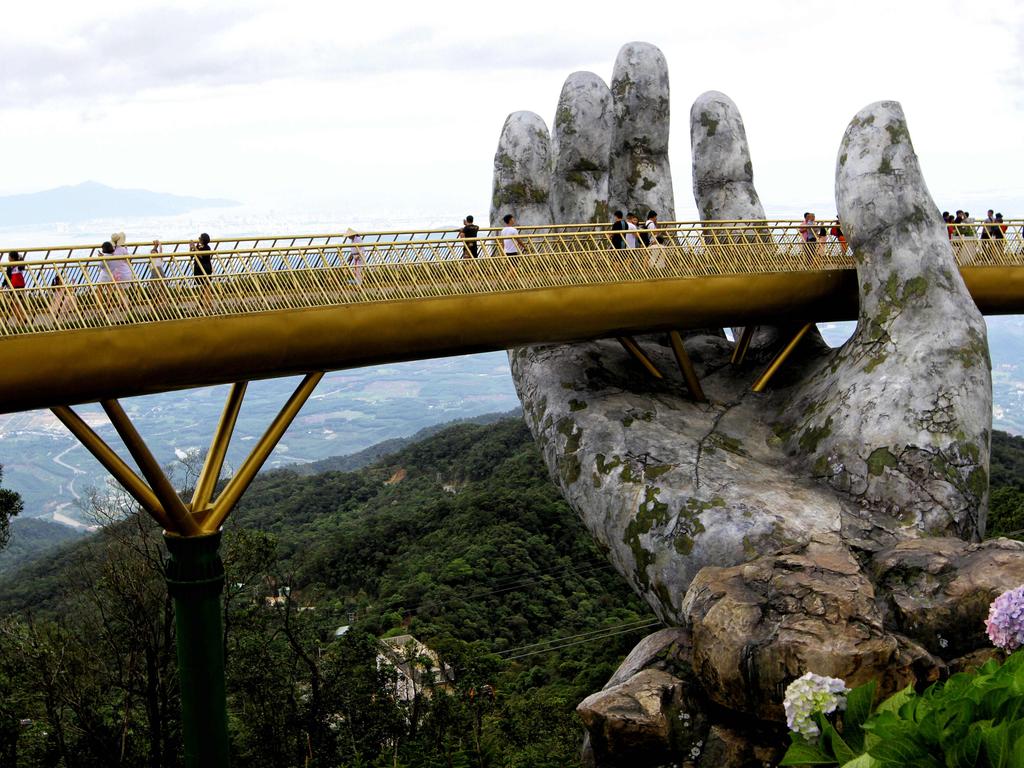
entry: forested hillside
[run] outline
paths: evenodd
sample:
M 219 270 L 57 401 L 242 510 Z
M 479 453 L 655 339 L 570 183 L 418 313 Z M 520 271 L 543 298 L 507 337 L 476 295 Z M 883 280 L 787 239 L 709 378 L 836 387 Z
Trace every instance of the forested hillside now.
M 0 573 L 11 570 L 66 543 L 79 540 L 85 534 L 79 529 L 38 518 L 19 518 L 14 519 L 10 526 L 10 540 L 6 548 L 0 549 Z
M 267 472 L 250 489 L 225 532 L 225 641 L 235 765 L 249 766 L 450 765 L 566 766 L 577 763 L 581 732 L 573 711 L 577 702 L 601 686 L 634 643 L 658 624 L 609 565 L 553 488 L 522 420 L 505 419 L 492 425 L 455 425 L 359 472 L 302 476 L 286 471 Z M 17 758 L 19 766 L 177 765 L 179 745 L 172 622 L 162 579 L 163 550 L 158 531 L 146 519 L 135 516 L 0 580 L 0 678 L 0 766 Z M 455 677 L 444 693 L 427 672 L 417 682 L 423 694 L 407 703 L 395 695 L 393 676 L 376 665 L 377 636 L 411 634 L 438 652 Z
M 521 419 L 504 419 L 489 425 L 453 425 L 357 471 L 304 475 L 282 470 L 260 475 L 226 528 L 222 550 L 227 570 L 224 610 L 234 764 L 241 766 L 576 766 L 581 733 L 573 709 L 582 698 L 602 686 L 623 656 L 657 621 L 616 574 L 555 490 Z M 0 579 L 0 766 L 177 766 L 180 758 L 173 620 L 163 580 L 164 551 L 159 532 L 146 518 L 133 515 Z M 1024 440 L 997 433 L 993 439 L 993 533 L 1024 529 Z M 424 658 L 410 660 L 421 672 L 413 701 L 399 698 L 393 673 L 377 664 L 378 638 L 409 633 L 439 653 L 453 680 L 445 686 Z M 117 517 L 126 511 L 122 499 L 107 499 L 95 514 Z
M 1009 536 L 1015 538 L 1024 538 L 1024 437 L 1011 435 L 1004 432 L 994 431 L 991 445 L 992 453 L 991 464 L 990 507 L 987 530 L 987 536 Z

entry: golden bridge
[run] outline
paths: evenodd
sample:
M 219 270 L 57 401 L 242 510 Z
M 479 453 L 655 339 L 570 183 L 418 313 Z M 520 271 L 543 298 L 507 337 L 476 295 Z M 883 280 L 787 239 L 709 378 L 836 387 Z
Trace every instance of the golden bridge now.
M 613 232 L 601 225 L 523 227 L 509 243 L 493 228 L 468 241 L 450 231 L 367 232 L 212 241 L 211 274 L 195 274 L 200 255 L 186 242 L 164 243 L 166 253 L 150 254 L 150 244 L 128 244 L 128 254 L 106 256 L 95 245 L 17 249 L 23 260 L 5 264 L 0 295 L 1 413 L 48 407 L 162 527 L 171 556 L 166 577 L 175 602 L 186 765 L 226 765 L 228 752 L 219 602 L 224 573 L 218 554 L 220 528 L 326 370 L 533 345 L 615 337 L 653 376 L 661 375 L 633 337 L 642 332 L 666 332 L 692 397 L 704 399 L 680 332 L 695 328 L 744 326 L 733 357 L 740 362 L 758 323 L 792 327 L 795 334 L 753 386 L 759 391 L 814 322 L 856 319 L 859 298 L 853 256 L 843 240 L 832 236 L 805 243 L 799 221 L 723 221 L 667 224 L 645 232 L 651 247 L 614 248 L 616 235 L 640 241 L 640 232 Z M 191 500 L 177 493 L 118 401 L 122 397 L 225 383 L 233 384 Z M 983 314 L 1024 313 L 1024 221 L 1003 221 L 1002 236 L 983 240 L 984 222 L 962 225 L 951 242 L 965 283 Z M 222 484 L 223 463 L 249 380 L 303 374 L 301 382 L 238 470 Z M 69 406 L 98 400 L 138 468 L 133 468 Z M 815 222 L 828 233 L 835 222 Z
M 658 229 L 659 247 L 614 250 L 609 230 L 592 226 L 520 227 L 515 256 L 506 256 L 496 230 L 483 230 L 476 242 L 481 258 L 466 258 L 466 243 L 450 231 L 367 232 L 359 243 L 338 234 L 213 241 L 213 276 L 196 279 L 187 242 L 165 243 L 166 254 L 149 254 L 150 244 L 129 244 L 127 257 L 105 257 L 96 246 L 23 249 L 26 288 L 0 291 L 0 345 L 9 364 L 0 380 L 4 411 L 18 411 L 223 383 L 513 347 L 706 327 L 855 319 L 857 302 L 852 254 L 834 236 L 809 246 L 802 242 L 797 221 L 672 223 Z M 1005 239 L 953 241 L 963 277 L 983 314 L 1024 312 L 1024 250 L 1020 221 L 1008 221 Z M 133 278 L 122 282 L 112 281 L 111 261 L 128 259 Z

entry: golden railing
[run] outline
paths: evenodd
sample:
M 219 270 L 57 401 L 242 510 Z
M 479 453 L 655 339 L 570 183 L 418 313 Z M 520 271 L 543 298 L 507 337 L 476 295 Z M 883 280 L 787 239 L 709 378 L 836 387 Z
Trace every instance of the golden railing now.
M 212 251 L 238 251 L 303 247 L 322 247 L 346 245 L 348 236 L 344 233 L 323 233 L 319 234 L 294 234 L 271 236 L 253 236 L 217 239 L 211 239 L 210 243 Z M 387 230 L 360 232 L 364 245 L 413 240 L 450 240 L 456 237 L 458 229 Z M 29 260 L 101 258 L 100 244 L 75 244 L 67 245 L 20 248 L 15 249 Z M 609 229 L 610 225 L 580 224 L 561 225 L 516 226 L 523 234 L 590 232 Z M 164 252 L 168 254 L 187 254 L 196 242 L 192 240 L 160 240 Z M 154 241 L 139 241 L 125 244 L 130 255 L 147 256 Z M 766 220 L 757 224 L 774 229 L 792 225 L 792 220 Z M 500 233 L 501 227 L 479 227 L 479 238 L 494 237 Z M 688 227 L 693 223 L 677 222 L 665 222 L 660 225 L 665 228 Z M 749 222 L 715 222 L 723 224 L 749 225 Z M 12 249 L 4 249 L 1 253 L 6 254 Z
M 472 241 L 458 239 L 453 231 L 361 232 L 361 242 L 338 234 L 220 240 L 211 254 L 213 274 L 194 275 L 197 253 L 173 249 L 188 243 L 167 243 L 172 249 L 162 254 L 139 253 L 147 244 L 132 244 L 126 256 L 103 256 L 94 246 L 23 249 L 27 260 L 4 264 L 0 302 L 0 336 L 361 303 L 529 290 L 549 287 L 696 277 L 851 269 L 854 261 L 847 245 L 830 234 L 834 221 L 815 222 L 815 232 L 824 227 L 827 237 L 805 244 L 801 222 L 786 221 L 671 223 L 646 233 L 653 246 L 621 249 L 612 247 L 615 236 L 640 239 L 641 232 L 611 232 L 607 225 L 522 227 L 511 245 L 519 252 L 508 256 L 503 239 L 490 229 Z M 952 241 L 960 265 L 1024 266 L 1023 221 L 1004 221 L 1007 228 L 1002 239 L 963 238 Z M 13 288 L 11 268 L 23 270 L 25 288 Z M 128 262 L 131 278 L 117 281 L 118 261 Z M 466 258 L 468 243 L 475 243 L 481 258 Z M 978 235 L 985 224 L 974 224 Z

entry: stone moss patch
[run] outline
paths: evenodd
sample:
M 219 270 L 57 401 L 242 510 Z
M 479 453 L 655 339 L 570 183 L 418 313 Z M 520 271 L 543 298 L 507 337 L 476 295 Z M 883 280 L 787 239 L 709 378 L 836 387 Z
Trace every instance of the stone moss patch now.
M 666 526 L 670 519 L 669 506 L 657 498 L 661 488 L 654 486 L 648 486 L 637 511 L 625 530 L 624 542 L 630 549 L 637 565 L 636 572 L 638 578 L 646 589 L 650 587 L 650 577 L 646 570 L 655 560 L 655 555 L 645 549 L 640 538 L 647 534 L 656 526 Z
M 886 467 L 891 468 L 895 468 L 899 462 L 897 458 L 887 447 L 881 447 L 874 450 L 869 456 L 866 463 L 869 473 L 873 476 L 879 476 L 883 474 Z
M 725 501 L 720 497 L 715 497 L 709 501 L 690 497 L 680 509 L 675 526 L 673 546 L 676 552 L 681 555 L 688 555 L 692 552 L 696 537 L 706 530 L 700 519 L 700 515 L 707 510 L 719 507 L 725 508 Z
M 700 125 L 705 128 L 707 137 L 715 136 L 719 124 L 719 120 L 712 118 L 710 114 L 706 112 L 702 112 L 700 118 Z
M 705 442 L 704 450 L 709 453 L 713 453 L 719 449 L 741 456 L 747 457 L 749 454 L 744 448 L 741 440 L 737 438 L 721 433 L 715 432 L 710 435 Z
M 802 451 L 806 454 L 811 454 L 815 452 L 820 442 L 832 434 L 833 426 L 833 420 L 830 415 L 823 425 L 812 426 L 804 430 L 799 439 L 799 445 Z

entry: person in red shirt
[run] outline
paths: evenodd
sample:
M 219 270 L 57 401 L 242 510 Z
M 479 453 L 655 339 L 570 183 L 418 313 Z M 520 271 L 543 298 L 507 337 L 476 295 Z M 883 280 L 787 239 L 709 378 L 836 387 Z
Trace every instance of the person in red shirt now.
M 943 212 L 942 217 L 947 226 L 947 236 L 949 240 L 952 240 L 954 230 L 953 223 L 953 218 L 949 212 Z

